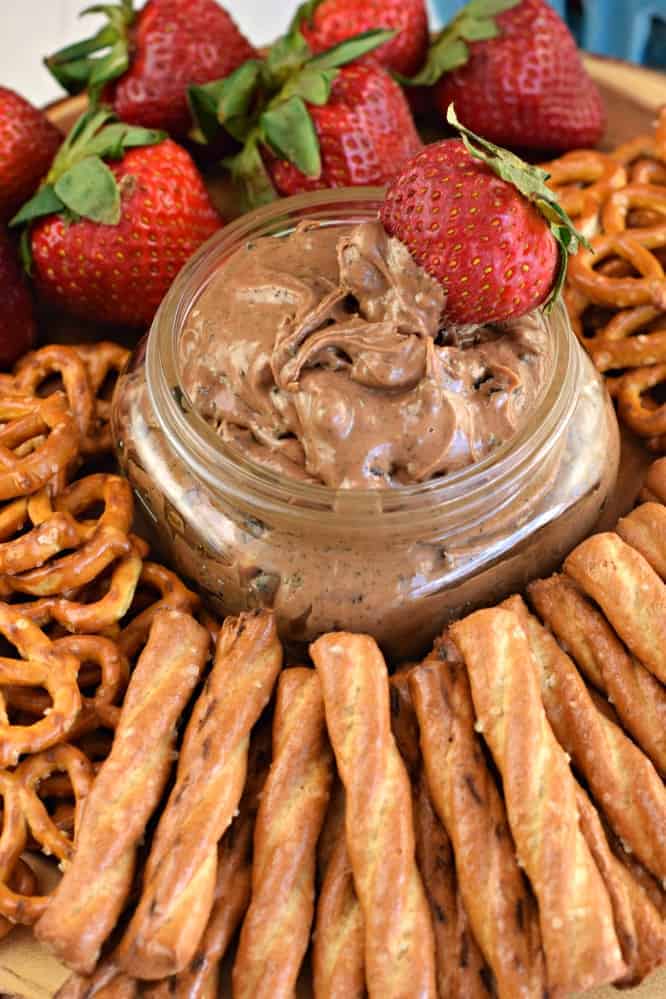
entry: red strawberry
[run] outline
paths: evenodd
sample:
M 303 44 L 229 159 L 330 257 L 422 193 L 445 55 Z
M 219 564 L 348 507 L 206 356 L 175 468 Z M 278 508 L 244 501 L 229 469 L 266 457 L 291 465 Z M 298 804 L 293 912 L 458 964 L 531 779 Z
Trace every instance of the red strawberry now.
M 214 143 L 221 124 L 243 147 L 237 155 L 224 161 L 244 189 L 250 205 L 272 200 L 277 195 L 337 186 L 383 184 L 422 146 L 400 85 L 380 66 L 359 64 L 357 60 L 386 42 L 393 34 L 385 30 L 370 31 L 314 56 L 300 32 L 294 27 L 270 49 L 264 61 L 250 60 L 223 81 L 190 88 L 190 100 L 201 134 Z
M 596 145 L 605 129 L 605 113 L 599 92 L 584 68 L 573 37 L 564 22 L 546 0 L 508 0 L 505 10 L 497 15 L 493 31 L 487 28 L 494 20 L 478 15 L 487 7 L 497 10 L 496 0 L 472 0 L 436 43 L 429 61 L 448 60 L 447 71 L 437 86 L 434 100 L 442 112 L 453 101 L 459 118 L 470 128 L 496 143 L 530 150 L 555 151 Z M 486 27 L 482 40 L 471 40 L 468 27 L 460 37 L 461 18 L 469 16 L 469 8 Z M 452 44 L 463 50 L 460 58 L 451 60 Z
M 19 357 L 33 346 L 36 334 L 31 298 L 18 262 L 14 246 L 5 228 L 0 226 L 0 288 L 2 295 L 2 308 L 0 312 L 0 368 L 7 371 Z
M 79 317 L 105 322 L 136 326 L 149 324 L 163 296 L 187 258 L 222 225 L 189 153 L 161 134 L 119 123 L 108 124 L 110 112 L 91 110 L 74 126 L 47 178 L 47 182 L 11 223 L 31 223 L 30 242 L 35 282 L 44 299 Z M 107 166 L 103 159 L 112 157 L 118 160 Z
M 61 134 L 43 113 L 13 91 L 0 86 L 0 220 L 6 221 L 13 215 L 21 204 L 31 196 L 48 170 L 62 139 Z
M 301 13 L 300 30 L 314 53 L 319 53 L 363 32 L 377 28 L 394 29 L 398 34 L 371 53 L 363 57 L 363 62 L 377 64 L 404 75 L 409 76 L 417 72 L 425 58 L 429 42 L 428 21 L 424 0 L 366 0 L 362 4 L 356 0 L 321 0 L 317 3 L 305 5 Z
M 228 13 L 214 0 L 149 0 L 138 14 L 133 9 L 131 0 L 121 0 L 120 5 L 104 7 L 111 22 L 101 40 L 98 34 L 88 41 L 64 49 L 47 59 L 47 65 L 59 81 L 72 93 L 89 86 L 95 92 L 104 84 L 103 97 L 123 121 L 165 130 L 177 137 L 185 137 L 192 123 L 187 102 L 187 86 L 225 77 L 245 61 L 256 56 L 256 51 L 235 25 Z M 102 49 L 110 49 L 107 57 L 82 59 Z
M 457 324 L 497 321 L 521 315 L 555 297 L 565 276 L 567 252 L 576 252 L 578 235 L 545 183 L 548 174 L 536 167 L 529 167 L 512 154 L 492 145 L 461 126 L 450 108 L 447 120 L 461 131 L 463 140 L 449 139 L 426 146 L 389 187 L 380 213 L 386 231 L 406 245 L 415 261 L 442 285 L 447 293 L 444 320 Z
M 407 103 L 400 87 L 386 72 L 376 67 L 355 64 L 343 68 L 333 84 L 328 103 L 321 107 L 309 107 L 319 142 L 321 154 L 321 172 L 318 177 L 308 178 L 293 164 L 283 159 L 267 158 L 267 166 L 273 182 L 280 195 L 289 195 L 308 190 L 346 186 L 381 185 L 393 177 L 422 147 Z

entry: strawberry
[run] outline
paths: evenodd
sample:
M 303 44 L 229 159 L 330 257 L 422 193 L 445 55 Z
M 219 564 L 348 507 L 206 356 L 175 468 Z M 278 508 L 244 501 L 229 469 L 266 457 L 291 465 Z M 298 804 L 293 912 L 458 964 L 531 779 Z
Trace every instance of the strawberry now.
M 12 225 L 30 224 L 27 236 L 36 287 L 47 301 L 76 316 L 97 321 L 134 326 L 148 326 L 167 289 L 188 257 L 222 225 L 211 203 L 202 180 L 188 153 L 158 132 L 114 122 L 111 112 L 92 109 L 81 117 L 62 146 L 43 187 L 12 221 Z
M 176 137 L 185 138 L 191 125 L 186 93 L 188 85 L 223 78 L 245 61 L 256 56 L 256 51 L 235 25 L 228 13 L 213 0 L 149 0 L 139 13 L 135 12 L 131 0 L 122 0 L 117 4 L 90 8 L 91 12 L 105 12 L 110 22 L 92 38 L 61 50 L 46 60 L 47 67 L 69 92 L 74 93 L 88 87 L 95 97 L 101 92 L 104 102 L 110 104 L 122 121 L 164 130 Z M 106 55 L 96 55 L 106 49 Z
M 408 76 L 418 71 L 425 59 L 429 41 L 428 20 L 424 0 L 367 0 L 363 3 L 353 0 L 311 0 L 300 8 L 297 17 L 301 32 L 313 53 L 320 53 L 358 34 L 375 28 L 395 29 L 398 34 L 375 50 L 363 57 L 364 62 L 380 65 L 389 70 Z
M 443 31 L 434 45 L 423 70 L 412 82 L 433 83 L 441 76 L 435 92 L 435 104 L 443 112 L 453 101 L 458 115 L 467 127 L 502 145 L 537 151 L 556 151 L 596 145 L 605 129 L 604 107 L 599 92 L 584 68 L 573 37 L 564 22 L 546 0 L 471 0 Z
M 370 31 L 314 56 L 300 32 L 294 28 L 271 48 L 265 60 L 250 60 L 223 81 L 190 88 L 190 99 L 200 133 L 209 141 L 215 141 L 221 124 L 243 147 L 240 152 L 224 161 L 244 191 L 249 206 L 273 200 L 277 193 L 285 195 L 326 187 L 384 184 L 422 147 L 407 103 L 399 85 L 379 66 L 359 64 L 356 60 L 394 36 L 391 31 Z
M 62 139 L 60 132 L 41 111 L 10 89 L 0 87 L 0 220 L 6 221 L 13 215 L 21 204 L 31 196 L 48 170 Z
M 0 368 L 8 370 L 18 358 L 33 346 L 37 334 L 33 314 L 32 301 L 19 264 L 14 246 L 5 227 L 3 225 L 0 229 L 0 287 L 2 291 L 2 310 L 0 310 Z
M 448 139 L 427 146 L 389 186 L 380 213 L 385 230 L 406 245 L 415 261 L 443 286 L 447 294 L 443 320 L 453 324 L 491 322 L 516 317 L 554 300 L 564 281 L 568 253 L 576 253 L 580 236 L 546 184 L 548 176 L 541 168 L 526 165 L 517 157 L 477 136 L 459 123 L 451 106 L 446 119 L 461 132 L 462 139 Z

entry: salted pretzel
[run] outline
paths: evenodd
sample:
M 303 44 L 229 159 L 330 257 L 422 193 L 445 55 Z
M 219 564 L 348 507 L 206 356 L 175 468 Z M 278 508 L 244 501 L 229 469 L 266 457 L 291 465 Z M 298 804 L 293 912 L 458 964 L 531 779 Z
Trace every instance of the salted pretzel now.
M 128 553 L 133 545 L 129 536 L 133 514 L 132 490 L 126 480 L 116 475 L 95 474 L 76 481 L 53 501 L 53 511 L 50 516 L 40 517 L 32 531 L 0 546 L 0 571 L 5 573 L 5 582 L 11 590 L 41 597 L 61 594 L 69 589 L 81 587 L 99 576 L 117 557 Z M 101 514 L 94 522 L 80 521 L 76 518 L 98 503 L 104 505 Z M 47 559 L 69 548 L 76 549 L 52 563 Z
M 18 895 L 29 896 L 34 896 L 38 894 L 38 883 L 37 878 L 34 872 L 24 860 L 19 859 L 9 879 L 9 888 Z M 4 916 L 0 916 L 0 940 L 4 939 L 14 928 L 16 924 L 12 922 Z
M 55 649 L 53 644 L 41 630 L 25 616 L 22 609 L 0 603 L 0 632 L 17 648 L 20 658 L 0 657 L 0 685 L 46 688 L 52 702 L 47 714 L 28 725 L 13 725 L 8 718 L 4 699 L 0 693 L 0 766 L 14 765 L 23 753 L 34 753 L 60 742 L 75 723 L 81 707 L 81 698 L 76 680 L 79 662 L 68 652 Z
M 623 233 L 598 235 L 592 238 L 590 250 L 583 248 L 570 261 L 568 273 L 569 284 L 595 304 L 616 308 L 650 304 L 666 310 L 666 277 L 662 266 L 652 250 L 666 246 L 666 225 L 662 225 Z M 615 277 L 599 273 L 596 267 L 600 262 L 613 255 L 623 258 L 639 273 L 640 277 L 631 276 Z
M 648 217 L 653 225 L 663 224 L 666 217 L 666 188 L 644 183 L 632 183 L 618 190 L 613 191 L 605 200 L 601 209 L 601 220 L 603 231 L 607 234 L 615 234 L 626 231 L 629 227 L 628 220 L 630 213 L 637 209 L 649 213 Z M 636 226 L 630 228 L 633 234 Z
M 647 134 L 638 136 L 622 144 L 611 153 L 612 158 L 626 166 L 630 166 L 638 160 L 647 158 L 658 162 L 666 164 L 666 105 L 658 113 L 656 129 L 654 135 Z
M 581 331 L 581 337 L 598 370 L 602 372 L 625 368 L 636 368 L 648 365 L 666 363 L 666 314 L 650 305 L 644 305 L 618 311 L 608 324 L 592 336 L 584 336 Z M 575 301 L 571 308 L 576 309 Z
M 666 434 L 666 402 L 660 405 L 652 404 L 650 398 L 646 394 L 651 390 L 666 383 L 666 362 L 645 367 L 641 367 L 628 372 L 622 376 L 615 387 L 615 396 L 617 400 L 619 412 L 625 423 L 641 437 L 659 437 Z
M 111 450 L 113 445 L 109 421 L 111 404 L 109 399 L 103 393 L 110 378 L 119 376 L 124 370 L 131 355 L 130 351 L 118 344 L 110 341 L 103 341 L 93 344 L 79 344 L 74 348 L 84 363 L 95 400 L 93 424 L 82 446 L 83 454 L 97 453 Z
M 45 911 L 49 902 L 49 896 L 23 894 L 22 889 L 26 885 L 17 885 L 15 880 L 17 867 L 27 843 L 27 825 L 21 801 L 21 783 L 16 774 L 5 770 L 0 770 L 0 797 L 2 801 L 2 831 L 0 835 L 0 916 L 14 924 L 33 925 Z
M 564 155 L 559 159 L 540 165 L 549 175 L 548 185 L 557 193 L 560 203 L 576 223 L 580 231 L 589 238 L 598 231 L 600 207 L 609 193 L 626 185 L 627 176 L 624 167 L 607 154 L 592 150 L 575 150 Z
M 66 400 L 62 393 L 55 393 L 47 398 L 12 395 L 0 395 L 0 500 L 11 500 L 34 493 L 50 483 L 56 489 L 62 488 L 70 466 L 78 453 L 79 435 L 75 420 L 68 408 Z
M 143 562 L 133 601 L 127 609 L 127 616 L 118 638 L 119 649 L 128 657 L 132 657 L 145 641 L 155 614 L 161 609 L 170 608 L 196 613 L 200 602 L 198 596 L 186 587 L 177 575 L 165 567 L 153 562 Z M 205 616 L 201 623 L 212 633 L 211 624 L 212 620 Z

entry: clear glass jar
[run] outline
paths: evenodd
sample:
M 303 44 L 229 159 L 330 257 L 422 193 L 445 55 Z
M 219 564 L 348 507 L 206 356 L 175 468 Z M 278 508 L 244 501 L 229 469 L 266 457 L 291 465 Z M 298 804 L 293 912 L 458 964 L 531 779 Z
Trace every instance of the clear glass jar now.
M 375 218 L 382 191 L 375 188 L 311 193 L 287 199 L 240 218 L 207 243 L 182 271 L 160 308 L 150 332 L 118 386 L 113 406 L 113 427 L 119 461 L 156 529 L 164 554 L 221 614 L 264 605 L 275 609 L 284 641 L 304 644 L 328 629 L 371 632 L 394 661 L 422 653 L 447 621 L 479 605 L 494 603 L 538 575 L 552 571 L 583 536 L 590 532 L 616 479 L 619 455 L 617 422 L 601 379 L 572 334 L 563 304 L 558 303 L 547 319 L 554 342 L 552 373 L 526 426 L 506 443 L 478 463 L 425 483 L 382 490 L 337 490 L 283 478 L 239 455 L 189 406 L 178 371 L 178 343 L 187 315 L 222 262 L 249 238 L 285 235 L 305 218 L 331 226 Z

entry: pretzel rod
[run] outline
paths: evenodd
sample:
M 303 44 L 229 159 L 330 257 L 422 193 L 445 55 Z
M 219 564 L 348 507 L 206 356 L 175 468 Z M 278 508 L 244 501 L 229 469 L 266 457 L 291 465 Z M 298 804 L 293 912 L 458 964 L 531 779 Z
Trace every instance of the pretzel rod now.
M 623 986 L 636 985 L 657 967 L 666 962 L 666 923 L 638 882 L 631 875 L 625 866 L 619 861 L 610 848 L 597 812 L 582 788 L 577 788 L 577 799 L 581 829 L 608 889 L 613 907 L 616 929 L 629 972 L 618 984 Z
M 641 554 L 663 580 L 666 580 L 666 507 L 658 503 L 645 503 L 635 508 L 629 515 L 617 521 L 616 532 L 624 541 Z
M 477 718 L 502 777 L 507 813 L 520 864 L 528 875 L 539 905 L 539 916 L 546 959 L 549 987 L 567 992 L 615 981 L 626 972 L 615 931 L 610 898 L 579 827 L 575 785 L 565 753 L 557 743 L 544 713 L 536 672 L 527 638 L 515 614 L 499 608 L 478 611 L 450 627 L 451 634 L 462 653 L 468 671 Z
M 666 691 L 656 678 L 628 653 L 603 616 L 588 600 L 568 577 L 556 574 L 548 579 L 536 581 L 528 586 L 529 597 L 538 614 L 570 654 L 581 671 L 596 688 L 606 694 L 624 726 L 662 774 L 666 774 Z
M 332 757 L 326 734 L 323 702 L 319 677 L 313 670 L 298 667 L 284 670 L 279 679 L 273 729 L 273 761 L 262 795 L 255 828 L 251 902 L 244 920 L 233 970 L 233 993 L 235 998 L 293 996 L 300 967 L 308 946 L 314 906 L 314 880 L 317 842 L 326 811 L 332 777 Z
M 548 720 L 556 737 L 590 787 L 592 795 L 603 810 L 615 832 L 640 861 L 661 880 L 666 880 L 666 788 L 649 760 L 624 733 L 621 729 L 598 710 L 574 664 L 552 635 L 528 610 L 521 597 L 514 596 L 499 605 L 516 614 L 527 637 L 541 690 L 541 696 Z
M 90 976 L 85 976 L 74 973 L 69 977 L 57 992 L 54 999 L 107 999 L 134 999 L 138 994 L 138 983 L 120 972 L 112 957 L 102 960 Z
M 234 817 L 245 785 L 250 732 L 268 702 L 283 660 L 273 615 L 264 610 L 225 619 L 218 641 L 214 665 L 192 713 L 183 739 L 175 784 L 159 822 L 145 869 L 142 896 L 118 949 L 119 965 L 130 975 L 147 979 L 163 978 L 182 971 L 191 960 L 207 924 L 213 904 L 217 869 L 217 844 Z
M 366 983 L 370 996 L 436 997 L 434 940 L 428 905 L 415 861 L 410 785 L 405 768 L 391 733 L 388 678 L 385 662 L 373 638 L 345 633 L 330 633 L 318 639 L 310 648 L 322 685 L 327 725 L 340 776 L 346 791 L 346 839 L 357 893 L 364 919 Z
M 641 496 L 641 500 L 666 504 L 666 457 L 653 462 L 648 470 Z
M 460 894 L 475 938 L 492 971 L 499 998 L 542 997 L 545 987 L 545 970 L 537 916 L 534 905 L 517 862 L 502 800 L 484 760 L 479 740 L 474 731 L 474 713 L 464 666 L 453 642 L 445 638 L 434 653 L 410 673 L 410 687 L 419 723 L 425 775 L 433 805 L 451 840 Z
M 394 738 L 412 782 L 417 778 L 421 769 L 421 753 L 419 741 L 419 726 L 409 687 L 409 671 L 392 674 L 389 684 L 391 719 L 391 725 Z
M 666 587 L 644 558 L 615 534 L 608 532 L 594 535 L 577 546 L 564 562 L 564 570 L 590 596 L 599 604 L 614 629 L 629 648 L 662 683 L 666 683 Z
M 84 975 L 93 973 L 102 945 L 115 925 L 129 892 L 134 871 L 136 851 L 149 818 L 158 803 L 170 771 L 173 758 L 176 723 L 189 698 L 204 667 L 209 651 L 209 635 L 192 617 L 177 611 L 164 611 L 155 617 L 149 638 L 130 679 L 111 752 L 100 769 L 88 798 L 79 830 L 75 854 L 35 931 L 36 937 L 70 967 Z
M 316 999 L 362 999 L 365 995 L 364 948 L 363 916 L 354 887 L 352 870 L 345 837 L 344 814 L 331 820 L 330 808 L 325 825 L 334 827 L 332 834 L 333 840 L 317 902 L 312 954 L 313 991 Z

